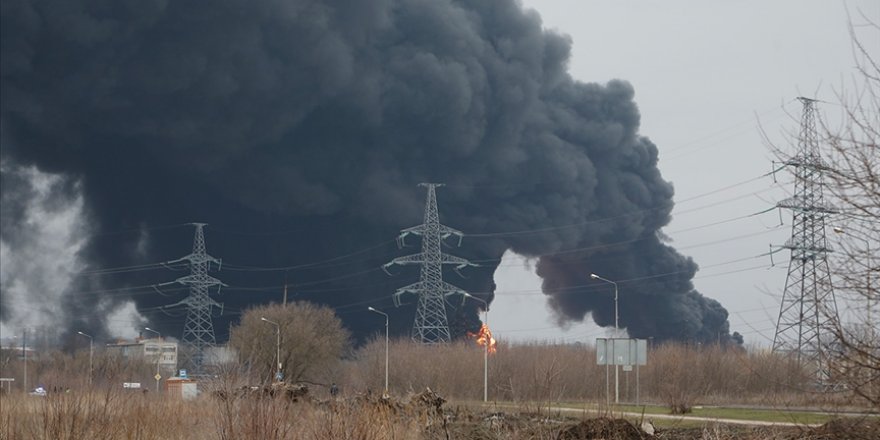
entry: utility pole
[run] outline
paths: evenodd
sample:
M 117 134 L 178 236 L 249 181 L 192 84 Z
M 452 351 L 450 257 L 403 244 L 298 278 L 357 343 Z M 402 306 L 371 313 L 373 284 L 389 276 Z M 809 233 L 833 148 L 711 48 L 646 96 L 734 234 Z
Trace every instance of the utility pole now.
M 205 223 L 192 223 L 195 228 L 192 253 L 184 257 L 166 263 L 189 262 L 191 274 L 171 282 L 159 284 L 161 286 L 175 283 L 189 286 L 190 295 L 177 303 L 164 307 L 169 308 L 183 305 L 187 307 L 187 316 L 181 341 L 183 346 L 184 364 L 193 371 L 195 375 L 201 375 L 205 373 L 204 369 L 206 352 L 216 345 L 212 319 L 212 307 L 220 308 L 222 314 L 222 305 L 210 298 L 209 293 L 209 288 L 215 286 L 226 286 L 223 282 L 207 274 L 213 261 L 217 265 L 219 271 L 222 261 L 207 254 L 204 235 L 204 229 Z
M 467 294 L 461 289 L 442 280 L 442 265 L 455 265 L 457 270 L 469 266 L 477 266 L 464 259 L 442 253 L 441 244 L 443 240 L 453 235 L 459 237 L 459 246 L 464 233 L 447 226 L 440 224 L 435 189 L 444 185 L 437 183 L 422 183 L 418 185 L 427 188 L 427 193 L 423 224 L 402 230 L 398 238 L 398 245 L 403 246 L 405 237 L 411 234 L 422 236 L 422 253 L 396 258 L 382 266 L 384 270 L 393 265 L 421 265 L 419 282 L 400 288 L 394 293 L 393 298 L 396 306 L 400 305 L 400 296 L 405 293 L 412 293 L 418 295 L 418 303 L 411 338 L 418 343 L 428 344 L 449 342 L 451 338 L 445 306 L 446 296 Z
M 832 286 L 827 256 L 831 250 L 827 244 L 825 232 L 826 217 L 837 212 L 825 202 L 823 191 L 823 170 L 825 166 L 819 154 L 814 105 L 816 100 L 800 97 L 803 109 L 799 140 L 799 149 L 796 155 L 784 164 L 792 168 L 795 176 L 795 187 L 793 196 L 778 203 L 777 207 L 789 209 L 793 212 L 792 231 L 791 238 L 782 246 L 792 251 L 773 343 L 773 352 L 791 356 L 800 364 L 808 367 L 820 384 L 827 384 L 830 375 L 827 350 L 837 342 L 830 339 L 834 333 L 834 326 L 840 324 L 836 302 Z

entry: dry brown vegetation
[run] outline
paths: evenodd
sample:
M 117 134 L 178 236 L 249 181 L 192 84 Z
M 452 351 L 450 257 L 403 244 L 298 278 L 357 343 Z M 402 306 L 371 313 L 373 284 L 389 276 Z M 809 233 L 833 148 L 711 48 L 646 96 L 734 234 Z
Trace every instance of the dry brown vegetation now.
M 696 346 L 664 345 L 650 349 L 648 365 L 640 368 L 638 374 L 641 401 L 668 405 L 721 404 L 756 404 L 774 406 L 830 406 L 853 403 L 852 394 L 845 391 L 831 393 L 813 388 L 809 379 L 800 368 L 783 358 L 762 350 L 723 349 L 717 346 Z M 606 368 L 596 364 L 595 348 L 584 345 L 510 345 L 501 343 L 497 353 L 489 357 L 489 399 L 493 401 L 510 401 L 539 407 L 558 402 L 586 401 L 604 404 L 606 400 Z M 483 389 L 483 358 L 481 348 L 467 342 L 435 347 L 418 345 L 399 340 L 392 342 L 390 349 L 390 386 L 392 393 L 398 395 L 428 386 L 456 399 L 481 400 Z M 384 340 L 374 340 L 358 351 L 355 358 L 344 363 L 337 382 L 353 390 L 382 390 L 384 377 Z M 620 371 L 620 396 L 622 402 L 635 402 L 637 376 L 635 370 L 628 372 Z M 609 371 L 612 399 L 614 372 L 612 367 Z
M 638 378 L 640 401 L 673 406 L 691 406 L 695 404 L 754 404 L 781 407 L 828 407 L 869 405 L 846 388 L 833 391 L 814 388 L 809 377 L 793 363 L 766 350 L 727 349 L 717 346 L 686 346 L 669 344 L 650 348 L 648 365 L 629 372 L 620 371 L 620 402 L 635 403 Z M 595 348 L 587 345 L 520 344 L 514 345 L 501 343 L 497 353 L 489 357 L 489 400 L 519 403 L 537 409 L 558 402 L 592 402 L 602 405 L 606 403 L 606 367 L 596 365 Z M 429 346 L 412 343 L 408 340 L 391 340 L 389 351 L 389 387 L 392 395 L 401 396 L 430 387 L 448 398 L 464 401 L 483 399 L 483 350 L 471 341 Z M 336 381 L 343 394 L 368 393 L 381 394 L 384 386 L 384 338 L 368 342 L 346 359 L 322 363 L 323 369 L 301 378 L 312 386 L 312 392 L 327 395 L 326 385 Z M 28 360 L 29 389 L 39 384 L 50 390 L 84 390 L 88 382 L 88 354 L 81 351 L 72 354 L 56 352 L 37 355 Z M 154 367 L 134 360 L 126 360 L 98 351 L 94 357 L 93 381 L 96 388 L 120 387 L 122 382 L 139 381 L 151 392 L 154 388 Z M 237 386 L 263 384 L 266 380 L 263 368 L 256 371 L 235 365 L 227 365 L 216 372 L 224 383 L 233 383 Z M 23 376 L 22 361 L 15 351 L 3 350 L 0 376 L 16 378 L 15 387 L 21 391 Z M 614 367 L 608 370 L 613 399 Z
M 95 358 L 96 377 L 90 390 L 86 380 L 88 364 L 83 355 L 45 354 L 29 360 L 29 381 L 59 390 L 46 397 L 27 396 L 19 390 L 0 394 L 0 439 L 38 438 L 141 439 L 392 439 L 478 438 L 493 439 L 554 439 L 571 433 L 600 431 L 623 425 L 618 422 L 589 422 L 597 414 L 613 414 L 615 409 L 605 407 L 605 367 L 596 365 L 594 348 L 583 345 L 503 345 L 489 359 L 489 398 L 500 405 L 471 410 L 482 397 L 483 349 L 470 342 L 425 347 L 406 340 L 393 341 L 390 347 L 390 399 L 383 399 L 385 346 L 384 339 L 369 342 L 350 357 L 320 373 L 323 378 L 337 381 L 343 391 L 338 399 L 331 399 L 325 386 L 311 384 L 308 398 L 290 399 L 279 393 L 246 392 L 251 385 L 264 385 L 265 374 L 227 365 L 213 380 L 200 382 L 201 395 L 193 401 L 182 401 L 163 393 L 126 392 L 120 386 L 122 381 L 141 380 L 152 390 L 151 366 L 98 354 Z M 828 392 L 813 391 L 801 371 L 781 358 L 762 351 L 726 350 L 719 347 L 694 347 L 667 345 L 650 349 L 648 365 L 639 370 L 642 401 L 667 405 L 726 404 L 757 404 L 782 407 L 854 408 L 852 391 Z M 654 438 L 751 438 L 793 438 L 805 438 L 790 429 L 774 431 L 739 428 L 713 428 L 692 430 L 672 430 Z M 443 407 L 410 402 L 410 397 L 425 390 L 428 386 L 452 402 Z M 632 402 L 635 398 L 635 371 L 621 374 L 621 401 Z M 21 360 L 6 354 L 0 375 L 21 378 Z M 578 419 L 563 418 L 555 407 L 558 403 L 591 406 L 593 410 L 575 414 Z M 628 426 L 619 432 L 634 432 Z

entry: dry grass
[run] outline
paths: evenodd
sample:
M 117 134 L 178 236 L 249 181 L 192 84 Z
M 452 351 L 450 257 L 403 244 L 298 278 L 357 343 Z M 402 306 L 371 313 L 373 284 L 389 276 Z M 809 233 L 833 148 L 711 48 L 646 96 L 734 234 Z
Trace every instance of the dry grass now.
M 577 438 L 576 433 L 619 427 L 611 438 L 651 438 L 633 434 L 632 426 L 618 420 L 562 417 L 558 414 L 536 413 L 524 407 L 495 413 L 452 407 L 439 408 L 361 396 L 335 401 L 301 401 L 252 395 L 222 399 L 206 392 L 195 400 L 183 401 L 163 396 L 107 390 L 81 393 L 58 393 L 43 397 L 28 396 L 22 393 L 0 395 L 0 439 L 157 439 L 238 439 L 242 440 L 347 439 L 371 440 L 412 439 L 436 440 L 443 439 L 542 439 Z M 833 422 L 818 429 L 725 427 L 709 424 L 694 428 L 662 431 L 659 439 L 717 439 L 876 438 L 880 424 L 862 419 L 848 422 Z M 857 433 L 862 436 L 839 437 L 843 433 Z
M 13 393 L 0 393 L 0 439 L 345 439 L 556 438 L 562 426 L 555 404 L 568 401 L 597 409 L 581 417 L 614 413 L 605 405 L 605 367 L 596 365 L 593 347 L 574 345 L 503 345 L 489 359 L 489 400 L 512 403 L 524 416 L 497 418 L 474 410 L 447 409 L 443 416 L 422 408 L 382 404 L 378 399 L 384 384 L 384 340 L 370 342 L 341 364 L 322 373 L 327 377 L 311 378 L 316 382 L 336 381 L 342 390 L 340 401 L 331 401 L 325 387 L 311 386 L 311 400 L 295 402 L 282 398 L 243 396 L 234 392 L 245 385 L 254 385 L 255 376 L 234 366 L 223 371 L 217 381 L 198 384 L 203 393 L 197 400 L 183 402 L 161 393 L 125 392 L 120 382 L 140 380 L 151 389 L 153 370 L 149 365 L 96 356 L 94 387 L 88 388 L 82 355 L 47 354 L 29 361 L 29 382 L 60 391 L 45 397 L 27 396 L 19 390 Z M 809 387 L 807 378 L 793 365 L 769 353 L 669 345 L 651 349 L 648 365 L 640 369 L 641 401 L 685 407 L 703 404 L 758 404 L 785 408 L 796 407 L 851 408 L 859 403 L 849 391 L 820 392 Z M 390 387 L 392 396 L 407 396 L 429 387 L 452 401 L 481 401 L 483 389 L 483 349 L 467 342 L 428 347 L 405 341 L 394 341 L 390 348 Z M 634 401 L 635 372 L 621 374 L 621 401 Z M 0 365 L 0 375 L 14 377 L 20 385 L 21 365 L 14 360 Z M 226 399 L 215 398 L 215 391 L 222 391 Z
M 54 393 L 47 397 L 28 396 L 20 393 L 0 397 L 3 409 L 0 419 L 0 439 L 140 439 L 151 438 L 155 439 L 174 438 L 185 422 L 192 408 L 177 401 L 161 399 L 138 392 L 128 393 L 107 389 L 102 391 L 79 393 Z
M 752 404 L 782 407 L 808 407 L 835 408 L 841 405 L 858 406 L 861 401 L 846 389 L 830 391 L 812 388 L 810 379 L 795 365 L 778 356 L 762 350 L 727 350 L 714 346 L 664 345 L 650 349 L 648 364 L 638 370 L 640 401 L 684 408 L 695 405 L 732 404 Z M 521 344 L 514 345 L 500 343 L 497 353 L 489 357 L 489 400 L 529 404 L 536 410 L 556 402 L 587 401 L 604 405 L 606 397 L 606 368 L 596 364 L 594 347 L 584 345 Z M 448 397 L 460 400 L 483 400 L 483 349 L 470 341 L 434 346 L 423 346 L 407 340 L 395 340 L 390 345 L 390 386 L 392 394 L 400 396 L 429 387 Z M 347 359 L 303 380 L 324 385 L 336 381 L 343 393 L 368 392 L 381 393 L 384 387 L 384 339 L 369 342 Z M 81 351 L 73 355 L 54 353 L 44 354 L 28 362 L 29 388 L 39 384 L 48 389 L 87 390 L 88 358 Z M 139 382 L 153 390 L 155 367 L 136 361 L 127 361 L 101 353 L 95 356 L 94 387 L 118 387 L 123 382 Z M 626 372 L 620 370 L 620 402 L 636 402 L 636 371 Z M 0 376 L 16 378 L 15 386 L 21 389 L 23 376 L 21 361 L 12 356 L 4 356 L 7 362 L 0 362 Z M 241 372 L 238 366 L 231 366 L 220 373 L 227 377 L 231 373 L 238 376 L 239 385 L 266 379 Z M 313 385 L 313 391 L 326 396 L 326 388 Z M 611 367 L 610 373 L 612 399 L 614 371 Z

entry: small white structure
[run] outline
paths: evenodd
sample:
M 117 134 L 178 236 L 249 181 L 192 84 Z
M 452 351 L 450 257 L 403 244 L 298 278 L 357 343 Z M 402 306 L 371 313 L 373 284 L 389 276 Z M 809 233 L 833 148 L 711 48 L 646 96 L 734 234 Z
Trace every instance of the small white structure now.
M 179 398 L 186 400 L 193 399 L 198 396 L 198 390 L 197 383 L 195 380 L 178 377 L 173 377 L 166 380 L 165 385 L 165 391 L 168 396 Z

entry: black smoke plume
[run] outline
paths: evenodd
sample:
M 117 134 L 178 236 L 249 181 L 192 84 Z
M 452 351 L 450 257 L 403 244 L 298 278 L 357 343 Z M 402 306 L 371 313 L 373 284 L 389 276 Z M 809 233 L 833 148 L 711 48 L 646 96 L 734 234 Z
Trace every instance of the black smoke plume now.
M 407 250 L 397 250 L 392 240 L 400 229 L 420 223 L 425 195 L 418 182 L 446 182 L 438 193 L 442 222 L 473 235 L 455 253 L 484 264 L 453 282 L 490 301 L 494 295 L 493 272 L 506 249 L 537 258 L 547 298 L 562 320 L 582 320 L 588 312 L 599 325 L 613 326 L 612 289 L 589 279 L 591 271 L 621 281 L 621 324 L 631 335 L 666 340 L 713 340 L 729 337 L 726 309 L 695 291 L 691 280 L 698 266 L 663 242 L 659 230 L 669 222 L 674 189 L 657 171 L 658 147 L 638 133 L 640 118 L 631 85 L 621 80 L 602 85 L 578 82 L 566 72 L 571 43 L 566 36 L 542 30 L 540 17 L 512 0 L 348 0 L 328 1 L 6 0 L 2 1 L 2 152 L 5 163 L 61 174 L 78 182 L 94 232 L 82 256 L 94 267 L 116 267 L 171 260 L 190 252 L 192 228 L 164 226 L 207 221 L 208 252 L 224 259 L 224 269 L 215 275 L 230 285 L 218 299 L 225 303 L 223 319 L 216 323 L 218 338 L 224 340 L 228 324 L 246 304 L 280 300 L 285 278 L 291 283 L 290 297 L 332 304 L 355 334 L 362 336 L 381 328 L 365 306 L 386 307 L 395 288 L 414 281 L 417 270 L 390 279 L 377 268 Z M 92 304 L 134 298 L 140 310 L 169 335 L 181 331 L 183 318 L 161 314 L 156 307 L 182 299 L 182 291 L 114 291 L 95 297 L 95 289 L 145 285 L 177 278 L 186 272 L 159 270 L 81 276 L 64 298 L 73 320 L 84 325 L 102 322 Z M 474 303 L 451 313 L 454 328 L 473 328 L 477 315 Z M 413 306 L 393 310 L 392 329 L 400 335 L 411 327 Z M 4 201 L 16 191 L 15 179 L 4 179 Z M 260 268 L 299 266 L 286 271 Z M 17 229 L 4 226 L 4 238 Z

